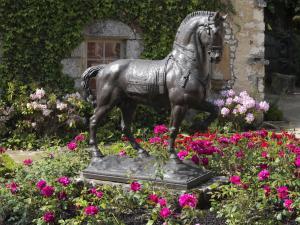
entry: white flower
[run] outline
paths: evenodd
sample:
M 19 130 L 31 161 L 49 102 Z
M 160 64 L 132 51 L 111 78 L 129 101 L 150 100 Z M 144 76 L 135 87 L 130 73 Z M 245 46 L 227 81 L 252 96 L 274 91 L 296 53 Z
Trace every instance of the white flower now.
M 241 100 L 239 96 L 235 96 L 233 99 L 233 102 L 238 103 L 240 103 L 240 99 Z
M 45 92 L 43 88 L 39 89 L 36 89 L 36 90 L 35 94 L 37 99 L 40 99 L 44 97 L 45 93 Z
M 45 109 L 43 111 L 43 115 L 45 116 L 49 116 L 52 111 L 53 110 Z
M 228 108 L 224 107 L 221 109 L 221 115 L 224 117 L 230 113 L 230 110 Z
M 267 112 L 269 109 L 269 104 L 265 101 L 263 101 L 259 103 L 259 109 L 265 112 Z
M 245 97 L 249 97 L 249 93 L 248 95 L 247 91 L 242 91 L 244 92 L 240 92 L 240 97 L 245 98 Z
M 254 121 L 254 115 L 252 113 L 248 113 L 245 118 L 246 122 L 250 124 L 251 123 Z
M 237 109 L 240 114 L 242 114 L 246 113 L 247 109 L 247 108 L 241 105 L 237 105 Z
M 230 97 L 226 99 L 226 104 L 225 102 L 226 106 L 227 106 L 231 105 L 233 101 L 234 100 Z
M 32 122 L 34 123 L 31 123 L 31 125 L 34 129 L 36 126 L 36 122 Z
M 228 90 L 227 95 L 229 97 L 233 97 L 235 95 L 235 91 L 233 89 L 229 89 L 231 90 Z
M 65 109 L 65 107 L 66 109 L 68 105 L 64 103 L 58 101 L 56 104 L 56 108 L 60 110 L 61 111 Z

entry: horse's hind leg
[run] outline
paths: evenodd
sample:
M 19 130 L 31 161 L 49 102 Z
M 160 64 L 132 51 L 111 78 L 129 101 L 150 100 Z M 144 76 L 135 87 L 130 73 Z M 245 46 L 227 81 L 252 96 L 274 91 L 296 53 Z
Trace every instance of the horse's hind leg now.
M 139 155 L 142 156 L 148 156 L 148 154 L 136 141 L 131 131 L 131 125 L 134 115 L 137 105 L 133 102 L 123 102 L 120 107 L 122 114 L 121 127 L 122 131 L 124 134 L 128 139 L 132 147 L 136 150 L 137 150 Z
M 99 149 L 98 149 L 96 137 L 97 130 L 97 126 L 98 124 L 112 108 L 114 106 L 110 105 L 102 105 L 104 106 L 97 107 L 93 115 L 90 119 L 90 137 L 89 144 L 92 145 L 92 149 L 91 154 L 92 152 L 92 157 L 103 157 L 103 155 Z

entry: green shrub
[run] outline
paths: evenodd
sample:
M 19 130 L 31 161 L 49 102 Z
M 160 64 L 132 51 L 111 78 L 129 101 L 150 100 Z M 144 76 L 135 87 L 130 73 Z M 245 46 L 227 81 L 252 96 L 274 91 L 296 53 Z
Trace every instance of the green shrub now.
M 16 163 L 14 161 L 9 155 L 4 153 L 5 154 L 0 154 L 0 177 L 7 177 L 11 175 L 17 167 Z

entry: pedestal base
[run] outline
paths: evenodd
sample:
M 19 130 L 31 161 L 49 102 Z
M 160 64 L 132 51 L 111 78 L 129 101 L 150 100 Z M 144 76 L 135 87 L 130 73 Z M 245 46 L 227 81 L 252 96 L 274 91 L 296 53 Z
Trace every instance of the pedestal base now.
M 189 189 L 200 185 L 212 177 L 212 172 L 192 166 L 185 163 L 179 163 L 175 160 L 170 159 L 163 165 L 159 165 L 156 158 L 152 157 L 136 158 L 132 158 L 125 156 L 121 157 L 121 156 L 110 155 L 103 158 L 93 158 L 89 166 L 82 173 L 84 178 L 122 183 L 127 183 L 131 180 L 139 180 L 150 181 L 157 185 L 165 185 L 170 188 L 175 189 Z

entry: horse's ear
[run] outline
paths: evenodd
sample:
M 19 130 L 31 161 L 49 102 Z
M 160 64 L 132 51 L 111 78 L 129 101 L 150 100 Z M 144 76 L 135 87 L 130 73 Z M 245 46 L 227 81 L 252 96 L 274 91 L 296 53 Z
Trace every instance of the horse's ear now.
M 220 12 L 218 10 L 213 17 L 213 21 L 217 21 L 218 20 L 220 16 Z

